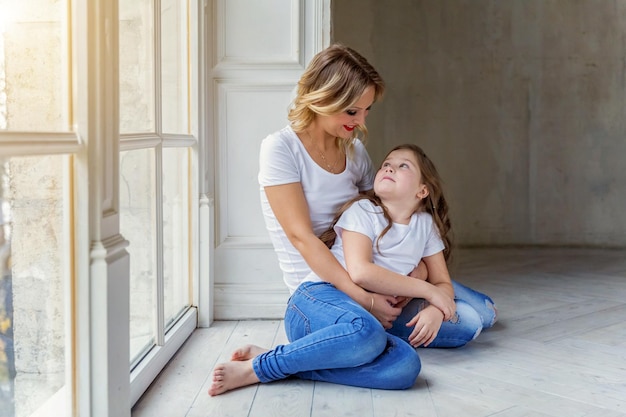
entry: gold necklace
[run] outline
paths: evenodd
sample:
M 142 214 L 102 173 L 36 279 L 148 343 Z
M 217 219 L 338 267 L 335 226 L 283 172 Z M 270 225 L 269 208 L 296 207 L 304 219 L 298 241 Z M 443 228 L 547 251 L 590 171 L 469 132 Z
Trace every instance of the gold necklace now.
M 335 172 L 334 170 L 338 162 L 341 158 L 343 154 L 343 153 L 340 148 L 340 155 L 337 157 L 332 165 L 328 162 L 324 152 L 319 149 L 319 148 L 313 140 L 311 136 L 307 130 L 304 130 L 308 137 L 311 145 L 316 150 L 323 162 L 326 166 L 326 169 L 330 172 L 334 174 Z

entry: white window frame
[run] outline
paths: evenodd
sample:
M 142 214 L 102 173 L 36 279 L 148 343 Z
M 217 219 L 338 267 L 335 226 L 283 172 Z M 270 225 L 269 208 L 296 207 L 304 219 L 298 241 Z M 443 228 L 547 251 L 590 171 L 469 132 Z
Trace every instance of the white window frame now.
M 71 0 L 70 5 L 71 26 L 69 30 L 71 65 L 68 78 L 73 110 L 69 123 L 76 131 L 56 132 L 22 132 L 0 131 L 0 157 L 63 154 L 71 155 L 72 183 L 64 185 L 69 191 L 64 198 L 73 215 L 73 256 L 69 327 L 69 352 L 67 386 L 72 391 L 64 393 L 72 399 L 70 415 L 129 417 L 133 405 L 186 339 L 197 326 L 198 316 L 205 326 L 211 324 L 210 277 L 211 228 L 212 202 L 206 190 L 207 177 L 198 173 L 206 171 L 203 161 L 206 148 L 202 138 L 207 127 L 200 117 L 206 107 L 202 96 L 204 71 L 204 0 L 188 0 L 190 21 L 190 135 L 155 135 L 151 137 L 125 137 L 121 142 L 119 133 L 118 32 L 118 3 L 110 0 Z M 188 147 L 192 149 L 191 256 L 193 306 L 200 306 L 199 312 L 194 308 L 189 309 L 166 334 L 162 334 L 157 345 L 131 373 L 129 367 L 129 255 L 126 249 L 128 243 L 119 231 L 119 151 L 145 145 L 147 141 L 158 141 L 158 147 Z M 160 10 L 159 0 L 155 0 L 155 9 Z M 198 278 L 203 276 L 205 281 L 201 286 Z

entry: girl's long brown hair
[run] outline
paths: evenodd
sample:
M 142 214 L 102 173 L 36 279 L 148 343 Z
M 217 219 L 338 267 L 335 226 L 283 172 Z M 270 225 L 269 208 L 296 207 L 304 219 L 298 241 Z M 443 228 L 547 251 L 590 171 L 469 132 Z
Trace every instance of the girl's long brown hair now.
M 422 182 L 425 184 L 429 192 L 427 197 L 422 200 L 417 210 L 426 212 L 431 214 L 441 238 L 445 246 L 443 253 L 446 261 L 450 260 L 453 243 L 451 224 L 448 211 L 448 205 L 443 193 L 442 181 L 433 163 L 419 146 L 412 144 L 403 144 L 393 148 L 387 155 L 385 159 L 393 152 L 397 150 L 409 150 L 413 152 L 416 158 L 421 175 Z M 376 246 L 378 251 L 378 243 L 391 227 L 392 221 L 387 209 L 381 201 L 379 197 L 367 195 L 359 195 L 343 205 L 336 215 L 329 229 L 322 233 L 320 239 L 329 247 L 331 247 L 336 237 L 334 227 L 341 216 L 351 205 L 360 200 L 367 199 L 377 206 L 381 207 L 384 216 L 388 223 L 386 227 L 376 239 Z

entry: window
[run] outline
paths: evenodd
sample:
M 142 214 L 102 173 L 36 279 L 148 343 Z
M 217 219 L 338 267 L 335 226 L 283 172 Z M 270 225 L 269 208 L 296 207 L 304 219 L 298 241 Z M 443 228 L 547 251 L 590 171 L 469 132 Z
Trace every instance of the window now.
M 191 96 L 197 85 L 190 68 L 198 63 L 190 53 L 190 43 L 198 41 L 190 29 L 194 0 L 119 0 L 119 9 L 106 0 L 0 0 L 0 416 L 24 417 L 89 415 L 106 407 L 111 415 L 124 415 L 195 327 L 196 313 L 193 304 L 198 257 L 191 242 L 198 236 L 192 225 L 197 224 L 197 135 L 192 131 L 198 117 L 191 113 Z M 119 57 L 119 63 L 107 59 L 112 52 Z M 128 363 L 120 364 L 118 358 L 128 357 Z M 111 25 L 111 18 L 118 19 L 119 25 Z
M 72 378 L 70 365 L 71 355 L 69 310 L 71 297 L 70 244 L 70 230 L 67 219 L 71 206 L 67 186 L 70 175 L 68 156 L 5 157 L 0 170 L 2 177 L 2 188 L 0 192 L 2 233 L 1 246 L 2 276 L 0 280 L 0 400 L 2 410 L 13 410 L 16 416 L 26 416 L 53 403 L 62 410 L 67 408 L 64 389 Z
M 0 134 L 0 237 L 0 409 L 3 415 L 13 416 L 48 415 L 45 411 L 58 410 L 59 415 L 67 415 L 70 405 L 67 387 L 74 381 L 71 314 L 73 310 L 72 237 L 72 167 L 72 158 L 61 149 L 79 149 L 74 133 L 69 130 L 71 86 L 69 73 L 67 3 L 59 1 L 15 2 L 0 0 Z
M 191 230 L 195 204 L 193 200 L 193 162 L 196 139 L 190 132 L 190 39 L 190 19 L 188 0 L 119 0 L 120 36 L 120 128 L 121 138 L 120 169 L 120 232 L 129 241 L 130 265 L 130 357 L 134 383 L 141 387 L 152 378 L 143 378 L 139 375 L 147 370 L 142 362 L 158 361 L 155 357 L 169 342 L 181 325 L 181 320 L 193 320 L 195 325 L 195 312 L 190 312 L 192 301 L 192 273 Z M 133 393 L 141 393 L 145 388 L 133 388 Z

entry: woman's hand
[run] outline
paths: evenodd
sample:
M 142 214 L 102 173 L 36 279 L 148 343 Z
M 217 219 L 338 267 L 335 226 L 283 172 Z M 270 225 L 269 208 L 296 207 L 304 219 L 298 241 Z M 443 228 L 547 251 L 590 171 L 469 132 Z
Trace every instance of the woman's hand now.
M 415 326 L 408 339 L 410 344 L 414 347 L 422 346 L 427 347 L 436 337 L 443 322 L 443 313 L 437 308 L 431 305 L 425 308 L 406 324 L 407 328 Z
M 395 299 L 395 304 L 393 304 L 393 306 L 402 309 L 408 305 L 409 303 L 413 298 L 412 297 L 396 296 Z
M 396 297 L 378 294 L 376 293 L 370 293 L 373 303 L 370 313 L 382 324 L 385 329 L 391 328 L 393 323 L 402 311 L 402 308 L 394 306 L 396 303 Z

